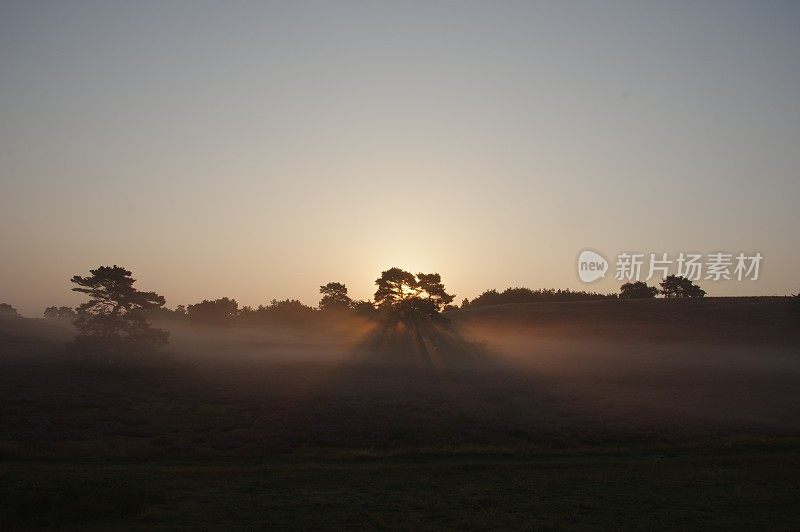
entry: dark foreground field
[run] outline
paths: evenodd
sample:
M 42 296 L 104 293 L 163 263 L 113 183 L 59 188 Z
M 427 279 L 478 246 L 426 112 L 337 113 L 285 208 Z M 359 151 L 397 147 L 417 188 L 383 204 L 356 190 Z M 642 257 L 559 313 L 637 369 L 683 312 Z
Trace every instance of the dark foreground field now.
M 6 525 L 106 530 L 123 528 L 208 529 L 298 528 L 315 529 L 389 528 L 394 529 L 472 529 L 533 528 L 556 529 L 638 528 L 709 529 L 797 529 L 800 461 L 795 444 L 735 448 L 711 448 L 700 451 L 600 454 L 509 456 L 479 455 L 426 455 L 353 459 L 226 461 L 13 462 L 2 464 L 2 518 Z
M 353 320 L 301 328 L 200 329 L 172 324 L 173 344 L 181 363 L 140 371 L 91 370 L 66 361 L 60 351 L 69 331 L 27 319 L 3 325 L 0 388 L 0 523 L 9 528 L 63 527 L 79 529 L 300 527 L 305 528 L 797 528 L 800 524 L 800 321 L 792 302 L 784 299 L 711 299 L 696 302 L 620 301 L 518 305 L 455 312 L 448 330 L 412 330 Z

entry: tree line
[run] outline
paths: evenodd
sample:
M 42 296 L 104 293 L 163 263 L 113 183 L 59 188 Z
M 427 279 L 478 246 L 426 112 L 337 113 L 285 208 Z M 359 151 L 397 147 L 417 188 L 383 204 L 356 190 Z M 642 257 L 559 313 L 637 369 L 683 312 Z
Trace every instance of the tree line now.
M 616 294 L 603 294 L 594 292 L 578 291 L 567 289 L 532 289 L 521 287 L 513 287 L 500 292 L 494 289 L 485 291 L 471 301 L 464 299 L 461 308 L 472 307 L 489 306 L 502 304 L 539 302 L 544 301 L 579 301 L 616 298 Z
M 706 294 L 704 290 L 687 278 L 675 275 L 668 275 L 660 284 L 660 288 L 648 285 L 641 281 L 625 283 L 620 288 L 620 293 L 604 293 L 565 289 L 532 289 L 521 287 L 509 288 L 501 292 L 494 289 L 485 291 L 471 301 L 465 298 L 462 302 L 461 308 L 499 305 L 503 304 L 545 302 L 580 301 L 611 299 L 631 299 L 654 298 L 660 295 L 666 298 L 689 298 L 702 297 Z M 446 310 L 455 309 L 451 307 Z
M 166 299 L 155 292 L 137 290 L 131 270 L 116 265 L 99 267 L 90 271 L 88 276 L 74 276 L 69 280 L 76 285 L 72 290 L 87 295 L 89 299 L 75 309 L 65 306 L 49 306 L 44 313 L 46 318 L 72 322 L 78 331 L 69 349 L 92 362 L 109 365 L 159 352 L 168 344 L 169 333 L 152 325 L 154 320 L 173 318 L 182 319 L 205 325 L 222 325 L 232 323 L 255 323 L 265 320 L 284 320 L 296 323 L 316 317 L 321 313 L 327 314 L 348 312 L 381 316 L 385 319 L 439 321 L 444 307 L 455 298 L 448 294 L 439 274 L 412 273 L 396 268 L 385 270 L 375 282 L 377 286 L 373 302 L 354 300 L 349 297 L 346 285 L 333 281 L 320 287 L 321 298 L 318 310 L 294 300 L 273 301 L 267 306 L 239 308 L 237 300 L 225 297 L 185 306 L 181 305 L 174 310 L 166 309 Z M 0 305 L 0 317 L 18 317 L 17 310 L 5 303 Z
M 180 320 L 204 325 L 255 324 L 270 322 L 303 323 L 316 319 L 320 316 L 349 313 L 387 320 L 408 320 L 447 323 L 443 313 L 459 308 L 452 304 L 456 296 L 448 293 L 439 273 L 412 273 L 396 267 L 383 271 L 375 281 L 376 289 L 372 300 L 355 300 L 349 297 L 347 286 L 339 282 L 330 282 L 319 287 L 321 298 L 317 308 L 305 305 L 298 300 L 273 300 L 267 305 L 239 307 L 237 300 L 226 297 L 168 309 L 165 298 L 155 292 L 137 290 L 131 270 L 116 265 L 99 267 L 90 271 L 88 276 L 74 276 L 69 280 L 76 285 L 72 290 L 87 295 L 89 300 L 74 308 L 66 306 L 52 306 L 45 309 L 44 318 L 71 322 L 79 330 L 71 347 L 75 350 L 107 362 L 126 356 L 155 352 L 168 345 L 168 332 L 153 326 L 153 321 Z M 602 294 L 594 292 L 552 289 L 509 288 L 503 291 L 487 290 L 472 300 L 463 299 L 461 308 L 528 302 L 655 298 L 658 294 L 666 298 L 702 298 L 706 292 L 687 278 L 670 274 L 660 282 L 660 288 L 638 281 L 621 285 L 620 294 Z M 0 317 L 18 316 L 16 309 L 3 302 L 0 306 Z
M 235 299 L 224 297 L 169 309 L 162 305 L 150 305 L 139 310 L 145 317 L 156 320 L 182 320 L 202 324 L 285 322 L 304 322 L 314 319 L 318 311 L 352 311 L 360 315 L 371 316 L 388 311 L 398 314 L 425 316 L 435 320 L 441 313 L 459 309 L 519 303 L 599 300 L 606 299 L 633 299 L 654 298 L 660 295 L 666 298 L 689 298 L 704 297 L 706 291 L 685 277 L 670 275 L 661 282 L 659 288 L 640 281 L 626 283 L 621 286 L 619 294 L 562 289 L 534 289 L 515 287 L 499 291 L 495 289 L 486 290 L 472 300 L 464 298 L 459 306 L 453 305 L 454 296 L 447 294 L 439 273 L 414 275 L 399 268 L 389 268 L 375 282 L 378 287 L 373 301 L 350 299 L 345 283 L 331 282 L 319 287 L 321 298 L 316 308 L 293 299 L 271 300 L 268 305 L 240 306 Z M 49 306 L 44 311 L 43 318 L 72 323 L 78 319 L 80 310 L 67 306 Z M 123 268 L 115 266 L 90 271 L 98 280 L 110 274 L 120 278 L 113 281 L 121 283 L 131 275 Z M 17 315 L 16 309 L 5 303 L 0 303 L 0 315 L 7 316 Z M 76 276 L 70 280 L 74 283 L 91 283 L 90 279 Z M 84 285 L 72 290 L 91 294 Z

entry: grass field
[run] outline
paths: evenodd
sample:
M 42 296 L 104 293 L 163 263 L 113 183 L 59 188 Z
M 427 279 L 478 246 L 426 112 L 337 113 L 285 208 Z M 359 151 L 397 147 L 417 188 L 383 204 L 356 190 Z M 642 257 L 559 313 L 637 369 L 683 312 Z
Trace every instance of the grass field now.
M 796 529 L 800 521 L 798 511 L 800 460 L 796 445 L 767 445 L 738 448 L 627 454 L 590 454 L 531 456 L 459 455 L 422 455 L 312 461 L 298 459 L 210 462 L 60 462 L 6 463 L 1 466 L 3 485 L 2 520 L 8 525 L 107 530 L 125 528 L 204 529 L 300 528 L 327 529 L 368 528 L 412 529 L 515 528 L 573 529 L 621 528 L 726 529 Z
M 0 523 L 11 528 L 123 529 L 128 528 L 509 528 L 797 528 L 800 524 L 800 321 L 791 301 L 779 298 L 718 299 L 694 302 L 612 301 L 510 305 L 450 313 L 452 325 L 440 331 L 381 328 L 362 320 L 312 328 L 233 328 L 217 330 L 171 325 L 176 356 L 185 362 L 141 371 L 92 370 L 67 361 L 60 351 L 70 332 L 36 320 L 21 320 L 0 329 L 3 350 L 0 384 Z

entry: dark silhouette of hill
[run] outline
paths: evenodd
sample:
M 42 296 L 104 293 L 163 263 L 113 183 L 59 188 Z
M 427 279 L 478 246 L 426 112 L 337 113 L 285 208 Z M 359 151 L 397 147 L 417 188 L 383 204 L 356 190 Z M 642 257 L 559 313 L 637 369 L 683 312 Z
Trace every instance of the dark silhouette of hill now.
M 800 322 L 793 297 L 706 297 L 694 299 L 610 299 L 591 301 L 575 301 L 508 304 L 461 309 L 446 313 L 455 329 L 462 332 L 467 329 L 482 331 L 487 335 L 502 335 L 504 331 L 526 331 L 534 334 L 567 338 L 574 337 L 597 337 L 616 340 L 657 341 L 757 342 L 799 344 L 800 340 Z
M 0 355 L 7 357 L 22 355 L 40 356 L 53 354 L 61 349 L 74 335 L 74 330 L 62 325 L 54 323 L 49 320 L 27 318 L 15 316 L 16 317 L 0 318 Z

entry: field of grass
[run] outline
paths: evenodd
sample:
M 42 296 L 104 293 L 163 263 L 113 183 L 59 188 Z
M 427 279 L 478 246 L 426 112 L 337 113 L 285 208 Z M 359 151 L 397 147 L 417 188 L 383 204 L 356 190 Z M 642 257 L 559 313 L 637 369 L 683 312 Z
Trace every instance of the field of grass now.
M 294 528 L 765 528 L 790 529 L 800 527 L 800 357 L 797 312 L 785 299 L 751 298 L 695 302 L 611 301 L 511 305 L 453 312 L 449 328 L 436 331 L 378 327 L 361 321 L 313 329 L 195 329 L 173 325 L 173 346 L 183 363 L 137 371 L 87 369 L 64 358 L 61 349 L 70 332 L 46 323 L 26 319 L 0 329 L 0 523 L 9 528 L 55 527 L 80 529 L 289 527 Z
M 0 519 L 7 527 L 57 527 L 98 530 L 134 528 L 177 529 L 238 529 L 273 528 L 334 529 L 363 528 L 414 529 L 515 528 L 572 529 L 796 529 L 800 524 L 797 503 L 800 498 L 800 456 L 797 445 L 766 445 L 735 448 L 642 453 L 519 456 L 515 455 L 415 455 L 316 460 L 282 459 L 213 462 L 137 461 L 3 463 L 0 467 L 2 477 Z

